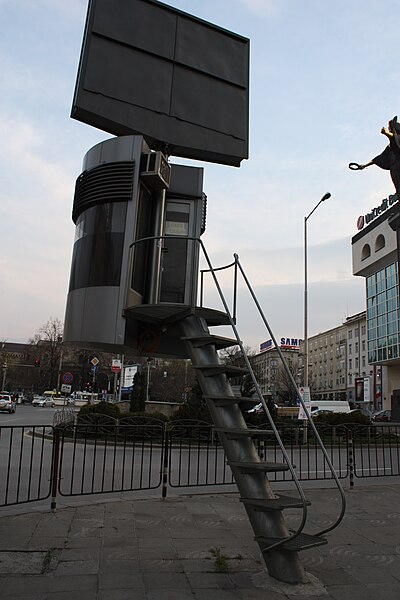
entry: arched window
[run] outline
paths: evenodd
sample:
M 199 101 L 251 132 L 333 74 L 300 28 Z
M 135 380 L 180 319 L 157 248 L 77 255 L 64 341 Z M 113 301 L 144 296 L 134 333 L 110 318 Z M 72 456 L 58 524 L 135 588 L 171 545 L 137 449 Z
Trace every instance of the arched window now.
M 365 244 L 362 250 L 361 256 L 361 260 L 364 260 L 371 256 L 371 249 L 369 244 Z
M 379 234 L 375 242 L 375 252 L 379 251 L 380 250 L 385 247 L 385 239 L 383 235 L 381 234 Z

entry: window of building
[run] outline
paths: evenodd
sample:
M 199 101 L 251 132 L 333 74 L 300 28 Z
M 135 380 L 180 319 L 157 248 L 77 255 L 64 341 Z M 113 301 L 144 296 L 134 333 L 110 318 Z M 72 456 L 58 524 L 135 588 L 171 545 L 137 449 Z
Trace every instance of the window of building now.
M 349 355 L 353 354 L 352 353 L 352 344 L 349 344 L 348 349 Z
M 383 248 L 385 247 L 385 239 L 383 235 L 381 234 L 379 234 L 375 242 L 375 252 L 377 252 Z
M 349 330 L 348 333 L 348 338 L 349 340 L 352 339 L 352 330 Z
M 350 357 L 349 362 L 349 369 L 352 369 L 352 360 Z
M 361 335 L 365 335 L 366 333 L 366 325 L 362 325 L 361 328 Z
M 355 342 L 355 353 L 358 353 L 359 347 L 359 346 L 358 342 Z
M 371 255 L 371 249 L 369 245 L 370 244 L 365 244 L 363 248 L 362 249 L 361 256 L 361 260 L 364 260 L 370 257 Z

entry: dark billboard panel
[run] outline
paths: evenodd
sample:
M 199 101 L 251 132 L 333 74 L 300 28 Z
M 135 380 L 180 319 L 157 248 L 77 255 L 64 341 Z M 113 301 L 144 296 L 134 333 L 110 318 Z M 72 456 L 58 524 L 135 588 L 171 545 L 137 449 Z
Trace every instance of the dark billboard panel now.
M 248 156 L 249 71 L 249 40 L 154 0 L 90 0 L 71 117 L 115 135 L 142 134 L 152 149 L 160 150 L 167 144 L 171 155 L 237 166 Z

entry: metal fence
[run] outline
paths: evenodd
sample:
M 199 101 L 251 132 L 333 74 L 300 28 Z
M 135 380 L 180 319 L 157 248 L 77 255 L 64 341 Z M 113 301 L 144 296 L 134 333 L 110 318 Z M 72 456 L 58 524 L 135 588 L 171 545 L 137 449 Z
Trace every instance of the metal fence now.
M 352 438 L 354 449 L 354 475 L 359 478 L 366 477 L 370 477 L 393 476 L 400 475 L 400 424 L 383 424 L 378 426 L 360 426 L 354 429 L 352 433 Z
M 71 496 L 158 488 L 161 483 L 161 467 L 163 458 L 165 429 L 163 425 L 143 424 L 118 425 L 90 424 L 63 427 L 60 437 L 60 463 L 58 492 L 64 496 Z
M 187 488 L 230 485 L 234 483 L 230 469 L 227 465 L 223 449 L 212 425 L 203 422 L 183 421 L 164 423 L 156 420 L 128 421 L 101 418 L 97 423 L 71 424 L 57 427 L 41 426 L 8 426 L 0 428 L 0 506 L 32 502 L 51 498 L 51 506 L 55 508 L 57 495 L 75 496 L 156 489 L 161 488 L 163 497 L 167 495 L 168 488 Z M 349 480 L 350 486 L 354 485 L 354 478 L 392 476 L 400 476 L 400 425 L 383 424 L 370 426 L 343 425 L 335 427 L 319 425 L 318 429 L 339 478 Z M 280 426 L 279 430 L 299 480 L 306 481 L 332 479 L 332 475 L 308 427 Z M 265 435 L 257 435 L 255 441 L 261 461 L 281 462 L 283 458 L 276 440 L 266 428 Z M 278 482 L 291 480 L 286 471 L 269 474 L 269 478 Z
M 0 428 L 0 506 L 26 503 L 46 499 L 50 497 L 52 490 L 52 483 L 54 468 L 54 431 L 52 427 L 42 426 L 5 426 Z

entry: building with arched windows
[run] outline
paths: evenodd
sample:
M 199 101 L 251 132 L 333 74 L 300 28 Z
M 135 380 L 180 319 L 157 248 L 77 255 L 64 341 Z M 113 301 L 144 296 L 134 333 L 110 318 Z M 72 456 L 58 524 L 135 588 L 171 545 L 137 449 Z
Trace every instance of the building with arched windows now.
M 400 395 L 400 359 L 399 336 L 399 296 L 398 273 L 398 250 L 396 233 L 390 225 L 389 221 L 392 216 L 399 211 L 399 205 L 396 194 L 382 201 L 379 206 L 374 208 L 368 213 L 359 217 L 357 221 L 358 232 L 352 239 L 353 275 L 365 277 L 368 363 L 379 369 L 382 386 L 382 407 L 390 409 Z

